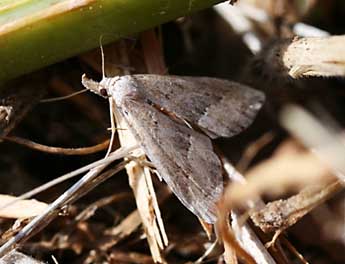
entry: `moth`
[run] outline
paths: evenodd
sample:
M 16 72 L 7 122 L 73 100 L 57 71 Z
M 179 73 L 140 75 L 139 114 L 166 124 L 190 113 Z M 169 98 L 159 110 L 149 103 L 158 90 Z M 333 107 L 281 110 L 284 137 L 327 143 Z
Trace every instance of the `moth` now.
M 216 219 L 216 204 L 223 192 L 223 184 L 222 165 L 220 159 L 214 151 L 211 140 L 220 137 L 231 137 L 241 132 L 250 125 L 265 101 L 265 97 L 263 93 L 241 84 L 221 79 L 205 77 L 194 77 L 164 76 L 148 74 L 128 75 L 111 78 L 104 77 L 99 83 L 82 75 L 82 82 L 85 87 L 104 97 L 112 97 L 120 113 L 128 124 L 129 130 L 134 136 L 160 175 L 178 198 L 191 212 L 208 223 L 214 223 Z

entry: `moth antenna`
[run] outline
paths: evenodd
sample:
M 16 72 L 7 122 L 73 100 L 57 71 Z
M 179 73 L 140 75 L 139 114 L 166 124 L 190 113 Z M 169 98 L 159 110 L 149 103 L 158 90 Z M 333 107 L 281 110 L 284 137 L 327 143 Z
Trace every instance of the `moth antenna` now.
M 104 52 L 102 44 L 102 41 L 103 35 L 101 35 L 100 38 L 99 42 L 100 40 L 101 59 L 102 69 L 102 78 L 103 80 L 106 76 L 105 75 L 105 65 Z
M 86 88 L 86 89 L 81 90 L 70 94 L 65 96 L 51 98 L 43 99 L 38 102 L 42 103 L 47 103 L 59 101 L 65 100 L 80 94 L 85 92 L 90 90 Z

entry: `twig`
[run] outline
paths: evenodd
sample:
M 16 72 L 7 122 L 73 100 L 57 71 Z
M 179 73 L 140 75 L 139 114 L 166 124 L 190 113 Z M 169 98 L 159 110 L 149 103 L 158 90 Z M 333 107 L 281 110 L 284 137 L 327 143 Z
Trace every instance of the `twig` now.
M 105 150 L 109 145 L 110 140 L 106 140 L 103 142 L 93 146 L 88 147 L 76 148 L 71 148 L 53 147 L 40 144 L 26 139 L 13 136 L 7 136 L 5 137 L 0 137 L 0 139 L 15 143 L 21 145 L 25 146 L 32 149 L 52 154 L 65 155 L 87 155 L 99 152 L 100 151 Z
M 314 38 L 295 38 L 282 43 L 278 51 L 283 64 L 287 69 L 289 75 L 293 78 L 297 78 L 309 76 L 345 76 L 345 36 L 330 36 L 332 37 Z
M 345 76 L 345 36 L 333 36 L 331 37 L 316 38 L 318 37 L 300 38 L 296 37 L 292 39 L 284 39 L 273 42 L 260 53 L 259 56 L 264 63 L 267 69 L 266 71 L 274 72 L 285 78 L 300 78 L 312 76 L 321 76 L 325 77 L 338 76 Z
M 309 186 L 296 195 L 291 197 L 286 200 L 279 200 L 268 203 L 263 209 L 251 213 L 251 218 L 255 225 L 259 226 L 264 232 L 273 232 L 282 231 L 294 224 L 304 216 L 316 207 L 321 204 L 341 190 L 343 187 L 339 181 L 336 181 L 327 185 Z

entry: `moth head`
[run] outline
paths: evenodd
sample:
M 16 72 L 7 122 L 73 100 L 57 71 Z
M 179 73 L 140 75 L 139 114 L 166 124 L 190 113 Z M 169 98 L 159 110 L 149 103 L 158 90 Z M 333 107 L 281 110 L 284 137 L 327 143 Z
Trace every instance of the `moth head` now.
M 109 97 L 107 88 L 103 84 L 103 79 L 101 82 L 97 82 L 93 80 L 88 78 L 84 73 L 82 76 L 82 83 L 84 87 L 88 89 L 92 92 L 96 93 L 96 94 L 105 98 L 107 98 Z

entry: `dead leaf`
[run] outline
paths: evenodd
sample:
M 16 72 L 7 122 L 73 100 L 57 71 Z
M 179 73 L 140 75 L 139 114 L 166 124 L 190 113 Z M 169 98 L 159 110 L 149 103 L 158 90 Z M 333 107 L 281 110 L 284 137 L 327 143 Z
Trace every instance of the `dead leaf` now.
M 28 218 L 36 216 L 43 212 L 43 210 L 49 205 L 45 203 L 44 202 L 40 202 L 34 199 L 26 200 L 21 200 L 14 202 L 17 198 L 18 197 L 7 195 L 0 195 L 0 217 L 7 218 Z

